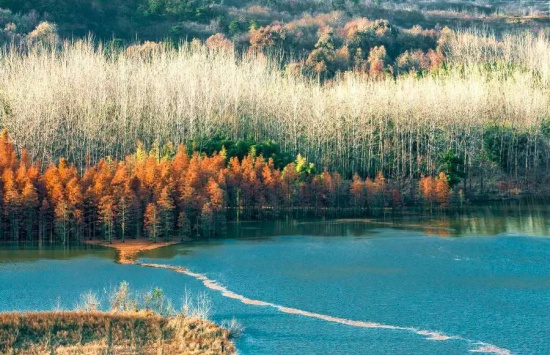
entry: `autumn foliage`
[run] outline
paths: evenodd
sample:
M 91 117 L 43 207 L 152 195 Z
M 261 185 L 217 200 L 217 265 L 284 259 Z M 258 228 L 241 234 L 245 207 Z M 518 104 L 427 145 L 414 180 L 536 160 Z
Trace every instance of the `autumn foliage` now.
M 425 204 L 429 204 L 431 208 L 436 204 L 444 208 L 449 206 L 450 200 L 450 189 L 448 179 L 446 175 L 442 171 L 437 178 L 429 176 L 423 176 L 420 180 L 419 185 L 419 189 L 421 193 L 421 196 Z
M 24 149 L 19 155 L 5 130 L 0 137 L 0 191 L 1 201 L 0 231 L 2 240 L 41 240 L 66 242 L 97 238 L 108 240 L 132 238 L 149 238 L 153 241 L 187 237 L 191 234 L 202 236 L 212 236 L 224 230 L 227 218 L 252 219 L 277 217 L 284 212 L 328 212 L 375 213 L 386 208 L 400 209 L 403 205 L 403 197 L 399 189 L 380 173 L 373 179 L 354 175 L 352 181 L 344 180 L 340 174 L 327 171 L 317 174 L 314 165 L 301 155 L 293 162 L 280 169 L 276 168 L 272 159 L 266 159 L 251 152 L 242 159 L 227 156 L 225 149 L 210 156 L 196 152 L 191 153 L 183 146 L 172 152 L 161 153 L 157 146 L 147 153 L 140 145 L 135 153 L 122 160 L 102 159 L 95 165 L 88 164 L 80 170 L 63 159 L 42 169 L 40 161 L 32 161 Z M 424 177 L 420 180 L 420 192 L 425 201 L 445 207 L 449 204 L 450 189 L 446 175 L 441 173 L 438 178 Z

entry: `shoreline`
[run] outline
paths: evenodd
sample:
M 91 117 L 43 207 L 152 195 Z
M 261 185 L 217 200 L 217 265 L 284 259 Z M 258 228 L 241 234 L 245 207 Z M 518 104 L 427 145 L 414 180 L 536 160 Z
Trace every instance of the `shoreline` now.
M 115 249 L 117 253 L 117 257 L 116 262 L 120 264 L 135 264 L 139 255 L 143 252 L 178 244 L 186 241 L 190 241 L 190 239 L 182 241 L 175 241 L 153 242 L 148 239 L 128 239 L 124 241 L 116 240 L 110 243 L 107 241 L 94 239 L 92 240 L 83 241 L 84 244 L 98 246 Z
M 205 318 L 179 315 L 163 316 L 150 310 L 136 310 L 132 311 L 109 311 L 87 310 L 61 311 L 16 311 L 0 312 L 0 327 L 13 334 L 4 342 L 0 334 L 0 354 L 5 350 L 18 351 L 24 349 L 38 353 L 55 352 L 78 353 L 96 355 L 107 353 L 124 353 L 129 349 L 138 350 L 143 354 L 205 353 L 216 354 L 233 354 L 237 353 L 231 330 Z M 188 237 L 184 240 L 174 241 L 153 242 L 148 239 L 117 240 L 112 242 L 94 239 L 81 242 L 84 244 L 114 249 L 117 253 L 116 264 L 137 265 L 137 258 L 143 252 L 191 241 Z M 85 327 L 94 329 L 95 337 L 89 337 L 86 342 L 75 342 L 71 340 L 81 338 Z M 19 338 L 20 327 L 31 329 L 36 336 L 32 338 Z M 49 336 L 54 328 L 64 330 L 54 339 Z M 147 334 L 171 334 L 169 338 L 149 336 Z M 113 339 L 113 327 L 118 335 L 118 339 Z M 134 331 L 126 332 L 129 324 Z M 136 329 L 142 336 L 136 337 Z

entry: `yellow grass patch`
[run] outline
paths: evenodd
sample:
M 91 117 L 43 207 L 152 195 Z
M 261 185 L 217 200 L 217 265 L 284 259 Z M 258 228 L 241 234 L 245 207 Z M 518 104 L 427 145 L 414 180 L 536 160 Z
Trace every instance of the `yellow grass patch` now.
M 102 312 L 41 312 L 37 313 L 0 313 L 0 354 L 169 354 L 235 354 L 235 348 L 229 337 L 229 332 L 209 321 L 181 316 L 163 317 L 147 312 L 106 313 Z

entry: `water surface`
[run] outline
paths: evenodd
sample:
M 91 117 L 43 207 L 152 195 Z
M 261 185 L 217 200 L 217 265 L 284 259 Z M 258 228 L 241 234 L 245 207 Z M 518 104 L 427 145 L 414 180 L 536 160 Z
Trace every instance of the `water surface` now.
M 488 209 L 457 218 L 362 220 L 297 221 L 231 224 L 228 230 L 229 238 L 189 243 L 147 252 L 140 261 L 182 267 L 216 282 L 235 295 L 277 306 L 262 306 L 244 303 L 205 286 L 201 280 L 169 269 L 156 269 L 135 265 L 114 264 L 115 251 L 98 248 L 41 248 L 30 246 L 23 250 L 6 247 L 0 248 L 0 310 L 38 310 L 73 307 L 78 301 L 78 295 L 90 289 L 104 295 L 124 279 L 138 291 L 160 286 L 178 303 L 186 289 L 194 293 L 207 292 L 213 303 L 213 321 L 236 317 L 246 328 L 244 336 L 237 341 L 238 350 L 244 354 L 362 353 L 377 354 L 395 353 L 406 354 L 433 353 L 457 354 L 478 351 L 525 354 L 547 354 L 550 350 L 550 221 L 546 208 L 540 209 L 494 211 Z M 287 307 L 310 313 L 300 315 L 281 311 L 279 307 Z M 368 322 L 384 327 L 365 327 L 357 326 Z M 421 331 L 429 331 L 448 337 L 437 337 Z M 330 319 L 359 322 L 348 324 Z

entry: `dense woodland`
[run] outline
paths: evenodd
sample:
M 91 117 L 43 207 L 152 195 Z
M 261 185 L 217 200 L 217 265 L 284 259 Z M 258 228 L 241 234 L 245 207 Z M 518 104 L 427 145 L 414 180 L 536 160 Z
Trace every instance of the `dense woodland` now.
M 253 150 L 242 158 L 229 156 L 225 147 L 210 156 L 196 152 L 189 155 L 185 146 L 179 146 L 177 151 L 161 151 L 158 147 L 148 152 L 140 148 L 132 155 L 121 161 L 102 159 L 95 165 L 87 165 L 81 173 L 62 158 L 57 165 L 51 164 L 42 172 L 38 161 L 32 162 L 24 149 L 19 158 L 5 130 L 0 137 L 1 206 L 0 227 L 1 239 L 7 241 L 58 241 L 64 243 L 100 238 L 108 240 L 147 237 L 153 241 L 189 238 L 190 235 L 211 236 L 222 231 L 228 218 L 274 218 L 283 214 L 338 215 L 355 215 L 376 214 L 387 208 L 398 211 L 408 204 L 419 204 L 430 210 L 457 207 L 465 202 L 462 192 L 452 193 L 447 175 L 442 172 L 436 177 L 421 177 L 418 186 L 405 196 L 397 183 L 388 180 L 380 173 L 373 179 L 363 179 L 356 173 L 349 182 L 338 173 L 325 171 L 317 173 L 314 165 L 301 156 L 281 169 L 276 168 L 273 158 L 266 159 Z
M 0 126 L 8 131 L 2 137 L 0 240 L 46 240 L 66 242 L 96 238 L 181 238 L 191 235 L 209 236 L 223 231 L 227 219 L 272 218 L 288 214 L 341 215 L 372 215 L 414 207 L 429 211 L 448 211 L 478 200 L 550 196 L 550 44 L 546 9 L 534 2 L 527 13 L 504 1 L 497 5 L 457 2 L 459 9 L 436 2 L 360 2 L 338 1 L 270 2 L 148 1 L 74 2 L 39 0 L 25 2 L 0 0 L 3 48 L 0 53 Z M 458 19 L 487 23 L 490 30 L 456 29 Z

